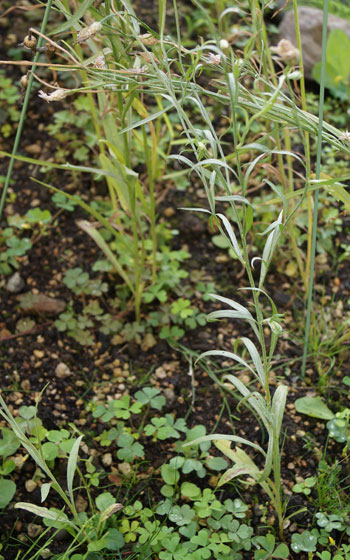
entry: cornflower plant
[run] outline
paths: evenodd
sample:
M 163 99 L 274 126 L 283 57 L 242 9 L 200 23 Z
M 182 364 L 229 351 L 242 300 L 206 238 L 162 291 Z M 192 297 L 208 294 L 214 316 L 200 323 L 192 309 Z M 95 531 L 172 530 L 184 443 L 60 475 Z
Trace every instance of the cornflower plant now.
M 235 154 L 236 171 L 227 163 L 223 148 L 212 124 L 210 116 L 204 105 L 200 90 L 194 82 L 183 81 L 181 95 L 176 95 L 173 86 L 174 79 L 171 74 L 159 71 L 157 75 L 165 90 L 163 94 L 174 105 L 196 161 L 183 155 L 170 156 L 186 165 L 199 176 L 205 188 L 210 209 L 196 208 L 191 210 L 208 213 L 227 239 L 237 259 L 245 268 L 249 281 L 249 289 L 252 293 L 256 317 L 245 307 L 233 300 L 219 296 L 214 297 L 231 308 L 226 311 L 217 311 L 208 316 L 212 319 L 229 318 L 247 320 L 257 340 L 257 346 L 251 339 L 244 337 L 240 339 L 251 359 L 250 364 L 237 354 L 221 350 L 212 350 L 201 355 L 199 359 L 216 356 L 232 359 L 252 373 L 260 390 L 251 391 L 234 375 L 228 375 L 224 378 L 231 383 L 248 403 L 265 426 L 269 437 L 267 452 L 259 445 L 237 436 L 213 435 L 196 441 L 214 440 L 217 447 L 234 462 L 234 466 L 221 477 L 219 485 L 236 477 L 248 475 L 261 485 L 270 498 L 278 516 L 281 534 L 283 530 L 284 508 L 282 497 L 280 467 L 280 434 L 287 393 L 287 388 L 283 385 L 278 386 L 272 397 L 269 375 L 273 355 L 281 329 L 279 316 L 272 300 L 268 296 L 272 309 L 272 315 L 265 318 L 260 299 L 265 294 L 263 286 L 275 249 L 287 220 L 281 210 L 276 220 L 266 228 L 262 235 L 267 235 L 262 257 L 255 257 L 251 263 L 249 255 L 247 235 L 252 225 L 253 208 L 246 196 L 250 176 L 258 162 L 267 155 L 271 156 L 271 151 L 263 144 L 247 145 L 242 142 L 237 120 L 238 102 L 238 81 L 240 74 L 240 65 L 231 52 L 231 60 L 216 46 L 210 44 L 210 49 L 216 53 L 207 60 L 222 64 L 229 94 L 230 110 L 229 120 L 233 138 L 233 150 Z M 262 471 L 250 456 L 240 448 L 231 449 L 230 441 L 246 445 L 261 453 L 265 463 Z M 205 124 L 205 129 L 194 128 L 185 107 L 190 104 L 196 106 Z M 206 61 L 205 47 L 191 53 L 194 63 L 182 78 L 192 73 L 193 79 L 200 67 L 199 57 Z M 244 171 L 240 163 L 240 152 L 255 149 L 261 152 Z M 235 223 L 235 229 L 225 215 L 216 211 L 216 202 L 229 203 Z M 254 280 L 253 265 L 256 260 L 261 260 L 260 276 L 257 285 Z M 271 329 L 270 343 L 266 342 L 264 330 L 267 325 Z M 279 88 L 275 90 L 271 105 L 282 87 L 282 79 Z M 162 60 L 168 61 L 169 53 L 164 49 Z M 178 66 L 183 68 L 182 53 L 178 50 L 180 57 Z M 216 193 L 221 190 L 225 191 L 221 196 Z M 237 184 L 232 185 L 232 176 Z
M 303 167 L 304 160 L 291 151 L 274 148 L 274 130 L 289 134 L 290 130 L 299 131 L 302 140 L 306 142 L 309 134 L 316 138 L 318 134 L 336 149 L 349 153 L 349 146 L 345 143 L 341 132 L 326 123 L 319 133 L 317 118 L 298 107 L 284 91 L 285 84 L 298 76 L 288 68 L 274 83 L 270 83 L 247 59 L 239 59 L 226 41 L 219 36 L 209 17 L 208 24 L 215 39 L 206 41 L 191 50 L 182 47 L 176 1 L 173 2 L 177 29 L 176 42 L 165 36 L 164 30 L 166 6 L 165 0 L 159 0 L 160 31 L 151 53 L 139 38 L 135 37 L 147 63 L 143 85 L 148 94 L 160 96 L 166 103 L 165 112 L 175 111 L 182 127 L 186 147 L 182 153 L 168 157 L 188 167 L 192 173 L 197 175 L 206 192 L 209 208 L 192 208 L 187 210 L 207 213 L 226 238 L 236 258 L 245 270 L 248 281 L 247 289 L 252 295 L 254 311 L 233 300 L 216 295 L 217 300 L 230 308 L 212 313 L 209 318 L 214 320 L 224 318 L 245 320 L 251 328 L 254 339 L 243 337 L 239 339 L 249 359 L 232 352 L 221 350 L 213 350 L 200 355 L 199 360 L 215 356 L 231 359 L 252 374 L 256 383 L 254 391 L 247 387 L 232 373 L 223 379 L 233 385 L 266 429 L 268 436 L 267 449 L 242 437 L 215 434 L 196 441 L 214 440 L 215 445 L 235 463 L 220 479 L 219 485 L 246 474 L 262 487 L 271 500 L 277 514 L 281 539 L 285 517 L 285 507 L 281 479 L 281 459 L 280 436 L 287 395 L 287 387 L 281 383 L 273 392 L 270 376 L 272 361 L 281 330 L 280 317 L 272 300 L 264 289 L 267 274 L 282 233 L 290 223 L 305 197 L 314 190 L 325 187 L 345 202 L 347 195 L 342 184 L 329 178 L 321 180 L 310 179 L 300 191 L 285 193 L 278 185 L 266 178 L 266 183 L 278 197 L 268 204 L 282 205 L 284 209 L 276 209 L 276 219 L 259 235 L 267 236 L 261 256 L 250 257 L 249 237 L 252 233 L 255 207 L 248 199 L 250 182 L 255 172 L 268 162 L 272 166 L 277 158 L 297 159 Z M 206 106 L 207 100 L 218 105 L 229 123 L 224 135 L 225 143 L 221 142 Z M 248 140 L 252 124 L 262 121 L 270 125 L 253 143 Z M 240 447 L 230 448 L 232 443 L 245 445 L 262 455 L 263 466 Z M 153 116 L 127 126 L 123 132 L 127 133 L 151 122 Z M 209 70 L 214 75 L 209 88 L 204 86 L 200 76 Z M 216 210 L 217 203 L 229 205 L 231 221 L 223 213 Z M 271 314 L 267 316 L 262 300 L 266 296 L 271 307 Z M 254 267 L 260 260 L 260 274 L 256 282 Z M 255 154 L 248 164 L 243 164 L 247 153 Z M 226 17 L 232 11 L 228 8 L 221 16 Z M 195 112 L 198 124 L 189 116 Z M 252 92 L 244 84 L 248 82 L 252 85 Z M 270 331 L 270 336 L 265 335 L 266 326 Z M 230 135 L 229 154 L 226 147 Z M 289 200 L 298 201 L 290 206 Z M 252 53 L 258 61 L 258 54 Z

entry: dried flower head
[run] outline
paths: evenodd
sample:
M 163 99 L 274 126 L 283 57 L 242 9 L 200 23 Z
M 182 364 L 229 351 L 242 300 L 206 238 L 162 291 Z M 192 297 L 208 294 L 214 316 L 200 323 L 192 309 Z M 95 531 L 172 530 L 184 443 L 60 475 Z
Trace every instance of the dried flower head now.
M 95 59 L 94 64 L 95 67 L 100 69 L 107 68 L 107 67 L 104 55 L 102 54 Z
M 35 51 L 36 49 L 37 41 L 36 37 L 30 34 L 28 34 L 24 39 L 22 43 L 20 43 L 20 46 L 23 46 L 25 49 Z
M 20 83 L 22 90 L 26 90 L 26 89 L 28 85 L 28 74 L 23 74 L 20 80 Z
M 100 32 L 102 28 L 102 24 L 96 21 L 87 27 L 80 30 L 76 38 L 75 44 L 76 43 L 82 43 L 86 41 L 93 36 Z
M 59 101 L 63 100 L 66 96 L 68 92 L 68 91 L 61 88 L 58 89 L 49 94 L 46 93 L 41 90 L 39 92 L 39 97 L 43 99 L 49 103 L 52 102 Z
M 300 52 L 290 41 L 286 39 L 281 39 L 276 47 L 271 47 L 271 51 L 279 56 L 284 63 L 288 64 L 297 64 L 300 58 Z
M 347 143 L 350 143 L 350 133 L 347 129 L 344 133 L 343 131 L 339 137 L 340 140 Z
M 145 33 L 147 34 L 140 35 L 139 38 L 144 45 L 147 46 L 152 46 L 159 43 L 159 40 L 151 34 L 149 33 Z
M 120 503 L 115 503 L 111 505 L 105 510 L 104 510 L 103 514 L 102 514 L 100 519 L 104 521 L 105 520 L 112 516 L 115 513 L 119 511 L 123 508 L 123 505 Z
M 211 52 L 209 54 L 209 58 L 208 63 L 214 65 L 219 65 L 221 61 L 221 55 L 219 54 L 215 54 Z

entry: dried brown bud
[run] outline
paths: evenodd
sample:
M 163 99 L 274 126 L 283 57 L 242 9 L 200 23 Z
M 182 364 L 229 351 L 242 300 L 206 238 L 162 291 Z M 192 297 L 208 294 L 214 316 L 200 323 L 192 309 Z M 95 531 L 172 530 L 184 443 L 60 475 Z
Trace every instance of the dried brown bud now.
M 25 74 L 24 76 L 23 74 L 20 80 L 20 83 L 22 90 L 26 90 L 26 89 L 28 85 L 28 74 Z
M 21 42 L 21 46 L 24 46 L 26 49 L 30 50 L 35 51 L 37 43 L 37 41 L 36 37 L 30 34 L 26 36 L 25 37 L 22 44 Z
M 140 35 L 139 38 L 144 45 L 147 46 L 152 46 L 159 43 L 159 40 L 151 34 L 149 33 L 145 33 L 147 34 Z
M 86 41 L 90 38 L 102 30 L 102 23 L 94 21 L 90 26 L 89 26 L 80 30 L 77 36 L 75 43 L 81 43 Z

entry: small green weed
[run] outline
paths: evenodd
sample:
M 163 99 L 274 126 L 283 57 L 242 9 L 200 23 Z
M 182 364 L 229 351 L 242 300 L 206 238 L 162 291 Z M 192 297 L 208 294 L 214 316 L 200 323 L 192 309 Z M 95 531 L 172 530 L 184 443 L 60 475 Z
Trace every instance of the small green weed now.
M 19 89 L 10 78 L 6 78 L 4 70 L 0 70 L 0 130 L 4 138 L 8 138 L 14 131 L 13 123 L 19 122 L 20 112 L 18 109 L 18 102 L 21 96 Z

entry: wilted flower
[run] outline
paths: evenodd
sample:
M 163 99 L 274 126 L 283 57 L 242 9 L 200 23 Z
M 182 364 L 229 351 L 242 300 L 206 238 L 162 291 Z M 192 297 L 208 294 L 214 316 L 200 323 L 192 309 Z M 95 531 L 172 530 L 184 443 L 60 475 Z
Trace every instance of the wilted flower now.
M 287 64 L 295 64 L 299 62 L 300 56 L 300 52 L 290 41 L 286 39 L 281 39 L 276 47 L 271 47 L 271 51 L 275 53 Z
M 347 129 L 345 132 L 341 133 L 341 135 L 339 137 L 340 140 L 347 143 L 350 143 L 350 133 Z
M 46 93 L 41 90 L 39 92 L 39 97 L 43 99 L 49 103 L 53 101 L 59 101 L 63 100 L 66 96 L 68 92 L 65 90 L 61 88 L 58 89 L 49 94 Z
M 103 54 L 101 54 L 96 58 L 94 62 L 94 66 L 97 68 L 104 69 L 102 68 L 107 68 L 105 58 Z
M 139 35 L 139 38 L 144 45 L 147 46 L 152 46 L 159 43 L 159 40 L 151 34 L 149 33 L 145 33 L 147 34 Z
M 215 54 L 210 52 L 209 55 L 209 64 L 218 65 L 220 64 L 221 60 L 221 55 L 219 54 Z
M 90 38 L 102 30 L 102 23 L 94 21 L 90 26 L 89 26 L 80 30 L 76 38 L 75 44 L 76 43 L 81 43 L 86 41 Z

